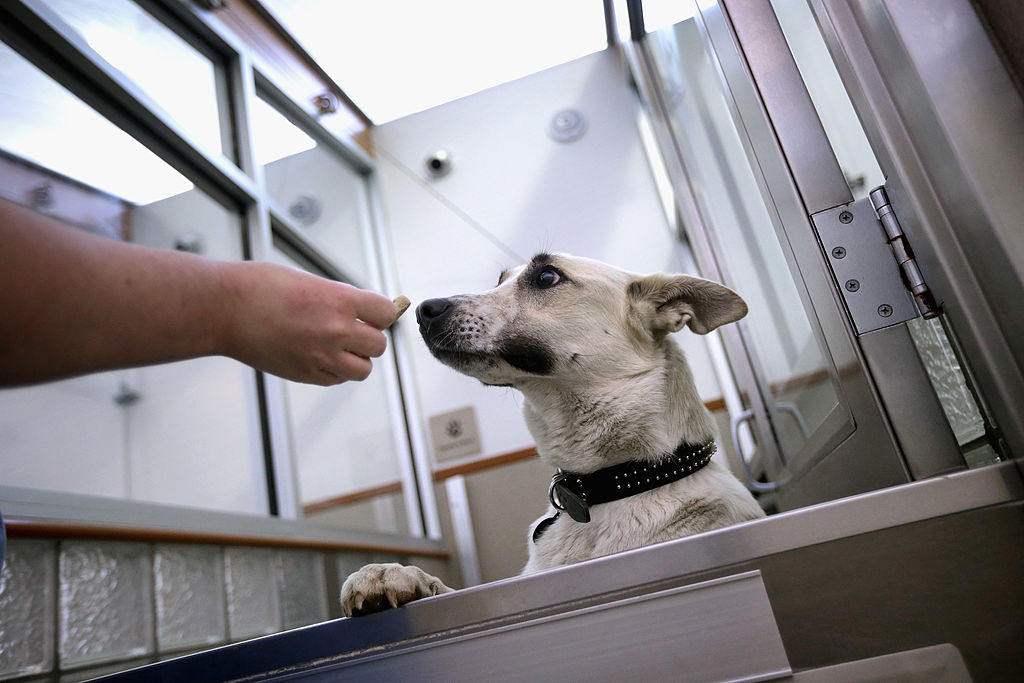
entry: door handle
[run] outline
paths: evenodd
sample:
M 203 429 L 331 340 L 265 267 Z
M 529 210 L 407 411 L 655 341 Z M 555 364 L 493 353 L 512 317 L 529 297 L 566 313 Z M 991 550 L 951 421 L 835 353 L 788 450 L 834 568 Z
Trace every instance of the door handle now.
M 805 441 L 809 437 L 809 433 L 807 425 L 798 408 L 795 404 L 788 402 L 775 402 L 774 407 L 776 411 L 789 413 L 797 424 Z
M 731 433 L 734 447 L 743 472 L 746 487 L 751 491 L 756 492 L 775 492 L 778 488 L 778 484 L 771 482 L 762 482 L 756 481 L 752 473 L 740 446 L 739 433 L 739 429 L 742 424 L 749 422 L 754 418 L 754 410 L 748 409 L 730 418 Z

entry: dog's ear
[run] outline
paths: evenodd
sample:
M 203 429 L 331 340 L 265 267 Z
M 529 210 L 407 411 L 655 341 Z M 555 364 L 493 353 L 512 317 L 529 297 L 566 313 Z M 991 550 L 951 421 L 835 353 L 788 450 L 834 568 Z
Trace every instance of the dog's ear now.
M 747 315 L 747 305 L 740 296 L 723 285 L 694 276 L 654 274 L 632 281 L 627 290 L 630 303 L 644 325 L 656 336 L 678 331 L 685 325 L 698 334 L 706 334 L 722 325 L 736 321 Z

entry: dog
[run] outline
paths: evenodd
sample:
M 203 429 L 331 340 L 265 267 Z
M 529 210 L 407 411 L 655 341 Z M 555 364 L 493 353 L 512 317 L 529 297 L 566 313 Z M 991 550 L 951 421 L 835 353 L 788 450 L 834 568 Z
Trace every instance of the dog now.
M 495 288 L 480 294 L 425 300 L 416 313 L 422 337 L 435 359 L 490 386 L 514 387 L 524 395 L 523 413 L 541 459 L 557 470 L 548 493 L 552 507 L 528 530 L 529 558 L 524 574 L 682 537 L 765 516 L 752 494 L 729 472 L 710 457 L 715 452 L 713 419 L 701 400 L 683 351 L 669 334 L 687 327 L 699 335 L 739 320 L 747 313 L 747 305 L 737 293 L 715 282 L 687 275 L 636 275 L 594 260 L 541 252 L 528 263 L 502 273 Z M 347 616 L 366 614 L 454 590 L 419 568 L 396 564 L 369 564 L 348 577 L 341 590 L 341 604 Z

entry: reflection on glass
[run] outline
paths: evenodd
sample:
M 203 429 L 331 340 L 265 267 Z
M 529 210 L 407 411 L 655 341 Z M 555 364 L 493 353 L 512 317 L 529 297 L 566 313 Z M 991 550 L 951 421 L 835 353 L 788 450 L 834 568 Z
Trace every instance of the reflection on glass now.
M 223 358 L 204 358 L 174 364 L 99 374 L 0 392 L 0 484 L 237 512 L 267 514 L 267 498 L 254 373 L 243 365 Z M 8 95 L 0 99 L 0 195 L 70 224 L 118 239 L 158 248 L 187 248 L 216 259 L 236 260 L 242 257 L 241 220 L 117 128 L 0 43 L 0 85 Z
M 0 148 L 16 156 L 131 202 L 143 204 L 181 193 L 191 188 L 192 184 L 143 146 L 47 77 L 5 45 L 0 44 Z
M 681 2 L 677 0 L 642 0 L 642 11 L 644 27 L 648 33 L 662 29 L 692 18 L 696 9 L 696 4 L 692 2 Z
M 331 388 L 285 381 L 289 433 L 298 473 L 300 496 L 307 519 L 334 526 L 397 533 L 409 533 L 402 490 L 399 456 L 387 394 L 388 375 L 377 367 L 364 382 L 348 382 Z M 297 269 L 303 267 L 281 250 L 274 249 L 274 261 Z
M 231 136 L 223 127 L 228 118 L 219 106 L 218 81 L 221 75 L 217 66 L 192 46 L 130 0 L 45 0 L 46 4 L 80 35 L 97 54 L 135 83 L 179 124 L 207 154 L 233 156 Z
M 838 396 L 829 374 L 827 360 L 812 330 L 760 191 L 732 119 L 717 76 L 707 56 L 694 20 L 687 20 L 649 36 L 671 111 L 671 124 L 687 161 L 701 213 L 720 247 L 717 252 L 731 285 L 747 300 L 750 312 L 742 324 L 748 346 L 767 392 L 782 453 L 790 460 L 838 404 Z
M 374 286 L 369 261 L 365 228 L 368 220 L 366 183 L 363 177 L 341 161 L 335 152 L 322 146 L 292 123 L 267 102 L 256 98 L 252 114 L 256 160 L 263 166 L 267 191 L 277 208 L 313 244 L 334 262 L 345 276 L 355 284 L 366 287 Z

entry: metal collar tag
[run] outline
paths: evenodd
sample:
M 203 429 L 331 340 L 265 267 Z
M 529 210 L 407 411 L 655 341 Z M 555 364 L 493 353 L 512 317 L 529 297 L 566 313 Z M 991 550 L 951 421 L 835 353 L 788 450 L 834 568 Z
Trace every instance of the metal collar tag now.
M 585 493 L 582 498 L 567 487 L 564 483 L 570 476 L 560 469 L 552 478 L 548 493 L 551 504 L 557 509 L 567 512 L 571 518 L 578 522 L 585 523 L 590 521 L 589 507 L 585 501 Z

